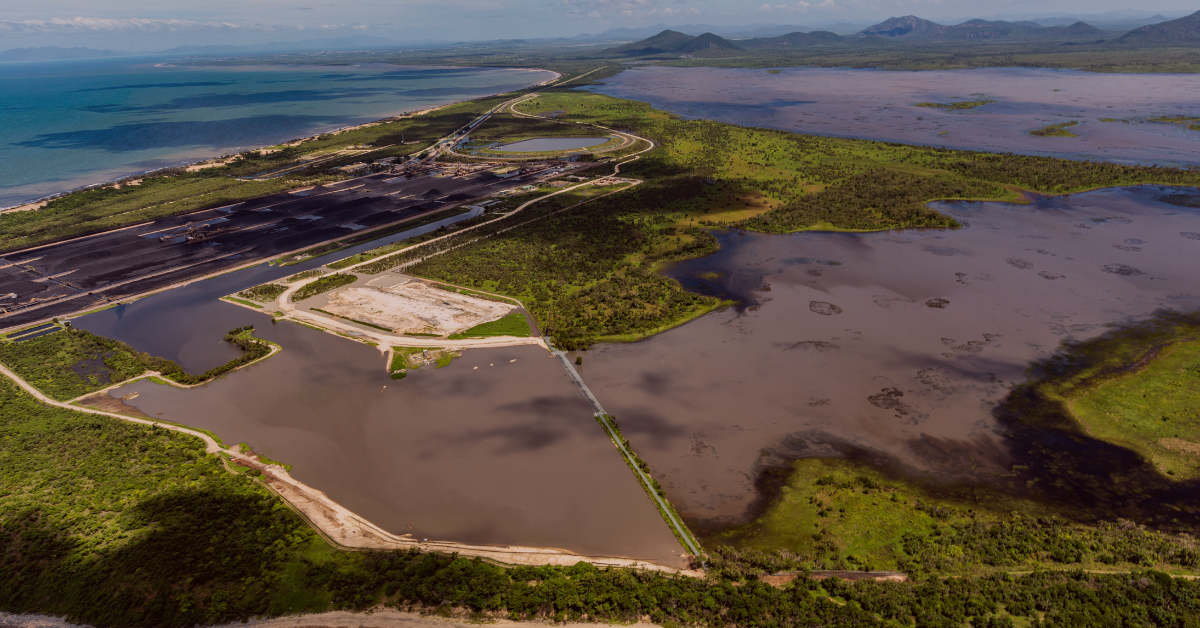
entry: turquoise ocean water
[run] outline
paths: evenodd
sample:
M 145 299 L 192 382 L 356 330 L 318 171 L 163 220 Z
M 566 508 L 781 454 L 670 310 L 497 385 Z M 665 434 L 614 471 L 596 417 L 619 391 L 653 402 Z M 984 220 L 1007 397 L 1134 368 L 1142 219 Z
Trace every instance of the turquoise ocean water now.
M 162 57 L 0 64 L 0 209 L 67 190 L 157 168 L 176 165 L 438 105 L 508 91 L 548 80 L 552 73 L 534 70 L 410 67 L 375 65 L 339 67 L 311 66 L 169 66 Z

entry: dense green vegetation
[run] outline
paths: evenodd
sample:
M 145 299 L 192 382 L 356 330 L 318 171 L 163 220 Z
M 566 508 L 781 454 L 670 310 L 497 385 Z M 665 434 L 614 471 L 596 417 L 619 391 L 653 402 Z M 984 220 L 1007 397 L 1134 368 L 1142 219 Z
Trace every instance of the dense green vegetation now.
M 301 550 L 320 543 L 315 535 L 271 494 L 248 479 L 225 472 L 219 458 L 205 455 L 203 441 L 171 431 L 41 405 L 6 379 L 0 378 L 0 473 L 4 488 L 0 495 L 0 608 L 6 611 L 62 614 L 74 621 L 106 626 L 188 625 L 197 622 L 230 621 L 272 608 L 271 585 L 285 575 L 281 568 Z
M 1078 125 L 1079 121 L 1070 121 L 1059 123 L 1036 129 L 1030 131 L 1030 135 L 1041 137 L 1077 137 L 1077 134 L 1069 130 L 1070 128 Z
M 523 312 L 514 312 L 494 321 L 475 326 L 460 333 L 450 335 L 449 339 L 482 338 L 500 336 L 529 337 L 532 333 Z
M 786 477 L 766 511 L 750 524 L 709 534 L 704 540 L 709 547 L 727 543 L 754 555 L 755 550 L 789 559 L 786 569 L 899 570 L 919 579 L 933 575 L 982 575 L 990 572 L 1050 568 L 1082 568 L 1096 570 L 1152 568 L 1193 574 L 1200 566 L 1200 546 L 1192 536 L 1153 531 L 1125 519 L 1085 526 L 1054 517 L 1055 508 L 1025 497 L 1009 494 L 988 485 L 950 487 L 886 472 L 866 464 L 840 459 L 802 459 L 776 472 Z M 728 547 L 722 553 L 736 555 L 740 552 Z
M 313 269 L 300 272 L 287 277 L 283 281 L 287 283 L 292 283 L 312 277 L 320 276 L 324 271 L 320 269 Z
M 64 330 L 20 342 L 0 342 L 0 362 L 49 397 L 63 402 L 139 375 L 151 369 L 143 355 L 122 343 L 86 332 L 69 327 Z
M 199 375 L 189 374 L 175 362 L 140 352 L 123 343 L 68 326 L 65 330 L 21 342 L 0 342 L 0 362 L 49 397 L 62 401 L 70 400 L 140 375 L 148 371 L 157 371 L 170 380 L 183 384 L 194 384 L 209 380 L 270 353 L 270 344 L 252 338 L 253 326 L 234 329 L 222 338 L 242 350 L 242 356 Z
M 252 287 L 237 293 L 237 296 L 262 303 L 272 302 L 287 290 L 287 286 L 275 283 L 268 283 Z
M 320 278 L 297 289 L 290 297 L 291 301 L 297 302 L 317 295 L 356 282 L 357 278 L 354 274 L 338 273 L 334 273 Z

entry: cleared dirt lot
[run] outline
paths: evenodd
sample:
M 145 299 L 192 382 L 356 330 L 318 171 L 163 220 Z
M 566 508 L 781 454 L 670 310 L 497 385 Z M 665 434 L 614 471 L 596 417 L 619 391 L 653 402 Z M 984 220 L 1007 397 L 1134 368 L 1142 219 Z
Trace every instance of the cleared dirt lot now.
M 417 280 L 401 279 L 397 282 L 388 278 L 387 282 L 373 281 L 363 285 L 352 285 L 332 293 L 323 309 L 337 315 L 386 327 L 400 333 L 410 332 L 446 335 L 460 332 L 480 324 L 501 318 L 513 309 L 511 305 L 458 294 L 437 288 Z

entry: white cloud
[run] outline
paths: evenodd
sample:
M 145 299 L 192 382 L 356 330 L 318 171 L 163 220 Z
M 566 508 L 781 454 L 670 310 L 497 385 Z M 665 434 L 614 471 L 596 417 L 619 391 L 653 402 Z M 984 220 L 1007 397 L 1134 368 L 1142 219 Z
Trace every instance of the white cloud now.
M 766 3 L 758 7 L 757 11 L 768 12 L 789 12 L 796 11 L 805 12 L 814 9 L 832 9 L 839 5 L 833 0 L 823 0 L 819 2 L 809 2 L 805 0 L 799 0 L 795 5 L 781 4 L 773 5 Z
M 283 31 L 305 30 L 304 26 L 252 24 L 241 24 L 230 22 L 202 22 L 189 20 L 165 19 L 75 17 L 70 19 L 56 18 L 44 20 L 0 20 L 0 34 L 9 33 L 37 33 L 58 34 L 81 33 L 136 33 L 215 32 Z M 317 27 L 323 30 L 345 28 L 345 25 L 330 24 Z
M 683 8 L 659 7 L 659 0 L 561 0 L 561 4 L 573 8 L 562 13 L 559 17 L 575 18 L 602 19 L 613 16 L 619 16 L 629 18 L 651 17 L 658 18 L 665 18 L 689 15 L 699 15 L 701 11 L 693 7 Z

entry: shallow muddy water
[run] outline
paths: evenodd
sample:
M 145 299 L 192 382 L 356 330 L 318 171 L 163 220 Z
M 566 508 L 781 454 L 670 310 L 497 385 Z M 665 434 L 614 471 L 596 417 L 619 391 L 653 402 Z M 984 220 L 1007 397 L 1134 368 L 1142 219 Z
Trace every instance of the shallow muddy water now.
M 1101 122 L 1101 118 L 1125 119 L 1158 116 L 1200 116 L 1200 76 L 1189 74 L 1103 74 L 1064 70 L 1001 68 L 917 72 L 818 68 L 787 68 L 774 75 L 762 70 L 647 66 L 623 72 L 593 90 L 619 97 L 642 101 L 683 116 L 805 133 L 995 152 L 1010 152 L 1123 162 L 1182 164 L 1200 164 L 1200 133 L 1177 124 Z M 958 101 L 993 100 L 998 101 L 973 110 L 952 111 L 914 106 L 923 102 L 950 103 Z M 1028 131 L 1072 120 L 1081 123 L 1069 129 L 1080 137 L 1035 137 Z
M 392 533 L 459 542 L 557 547 L 582 553 L 636 557 L 678 565 L 682 549 L 593 416 L 590 407 L 566 376 L 560 362 L 538 346 L 469 350 L 445 368 L 418 370 L 402 381 L 391 380 L 378 349 L 286 322 L 260 325 L 258 336 L 280 343 L 285 349 L 272 358 L 195 389 L 183 390 L 144 381 L 113 391 L 115 397 L 137 391 L 130 403 L 149 415 L 214 431 L 227 443 L 247 442 L 260 454 L 293 465 L 292 476 L 325 492 L 330 498 Z
M 936 204 L 967 225 L 959 230 L 915 230 L 869 234 L 805 233 L 784 236 L 729 232 L 720 234 L 720 253 L 680 264 L 668 271 L 691 288 L 743 300 L 746 307 L 717 312 L 638 344 L 601 346 L 587 353 L 580 373 L 665 488 L 673 503 L 694 527 L 710 529 L 741 521 L 753 512 L 756 480 L 763 469 L 797 457 L 842 454 L 853 448 L 874 452 L 909 470 L 956 476 L 1005 470 L 1010 463 L 991 411 L 1013 384 L 1023 381 L 1030 362 L 1048 355 L 1065 339 L 1093 337 L 1111 325 L 1161 309 L 1200 309 L 1200 210 L 1155 200 L 1171 195 L 1183 203 L 1200 199 L 1194 191 L 1139 187 L 1041 199 L 1029 206 L 994 203 Z

